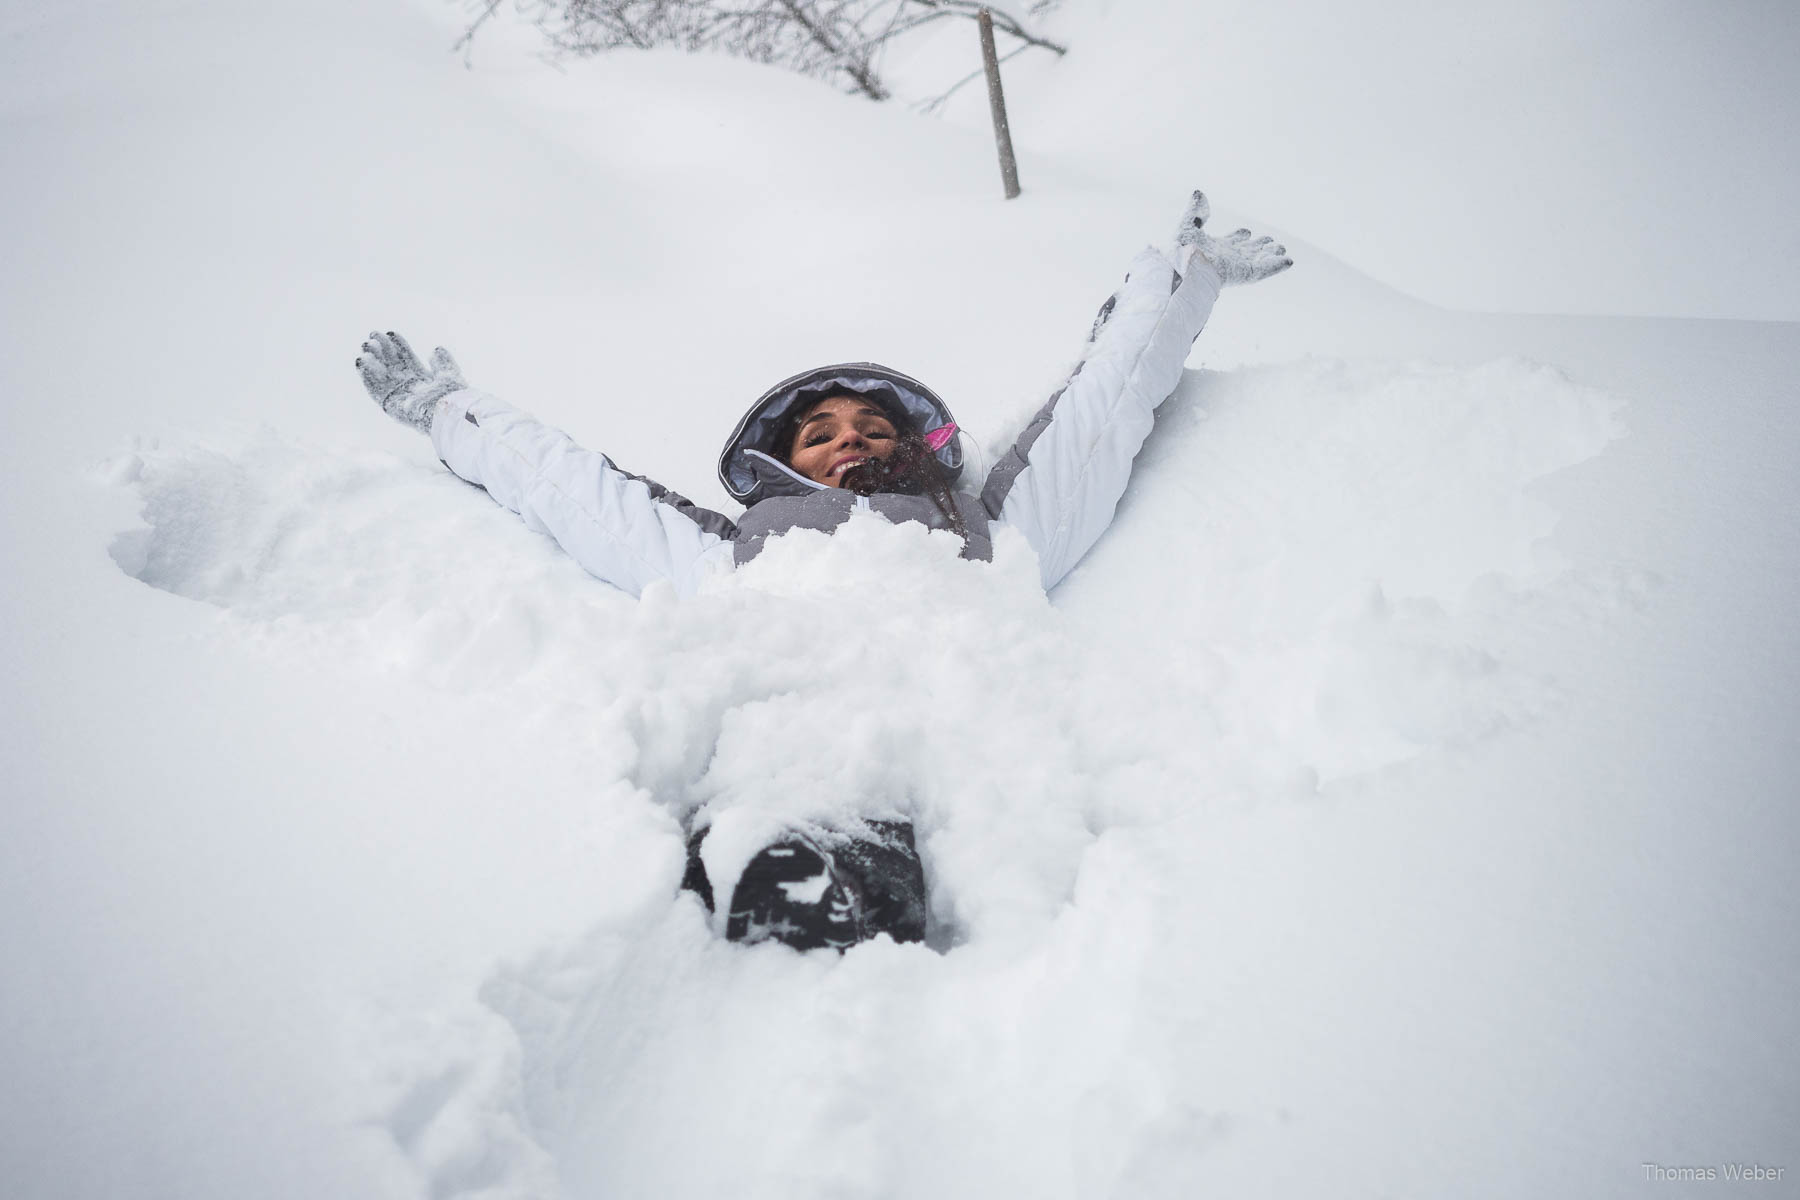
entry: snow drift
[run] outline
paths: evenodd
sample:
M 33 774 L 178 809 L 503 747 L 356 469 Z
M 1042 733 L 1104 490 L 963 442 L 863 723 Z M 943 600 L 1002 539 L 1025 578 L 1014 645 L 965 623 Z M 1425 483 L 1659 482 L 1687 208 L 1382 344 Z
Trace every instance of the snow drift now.
M 1791 614 L 1800 334 L 1789 324 L 1470 316 L 1421 306 L 1294 237 L 1295 271 L 1223 298 L 1104 542 L 1048 599 L 1017 543 L 974 565 L 923 531 L 857 522 L 832 539 L 793 536 L 691 603 L 612 592 L 443 468 L 362 396 L 349 362 L 371 322 L 453 347 L 473 379 L 705 503 L 718 436 L 759 388 L 809 362 L 873 356 L 927 378 L 989 446 L 1002 445 L 1061 376 L 1115 275 L 1207 176 L 1204 154 L 1165 153 L 1122 175 L 1075 130 L 1054 156 L 1022 137 L 1028 195 L 1002 210 L 984 138 L 737 63 L 645 55 L 569 72 L 460 69 L 404 6 L 257 12 L 178 4 L 6 17 L 0 115 L 13 255 L 1 291 L 7 475 L 0 942 L 16 975 L 0 1011 L 6 1077 L 0 1157 L 19 1196 L 1458 1194 L 1637 1194 L 1645 1162 L 1792 1158 L 1799 908 L 1790 860 L 1800 648 Z M 724 944 L 676 887 L 684 810 L 730 801 L 739 854 L 762 823 L 875 798 L 915 815 L 935 894 L 930 945 L 867 944 L 840 958 Z

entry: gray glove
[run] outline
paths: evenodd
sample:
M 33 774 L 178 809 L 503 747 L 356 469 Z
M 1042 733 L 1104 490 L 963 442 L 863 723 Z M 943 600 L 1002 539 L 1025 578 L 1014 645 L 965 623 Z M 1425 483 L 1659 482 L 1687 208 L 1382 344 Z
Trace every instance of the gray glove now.
M 396 419 L 429 435 L 439 399 L 467 387 L 449 352 L 441 347 L 434 350 L 429 367 L 422 365 L 407 342 L 396 333 L 370 333 L 356 362 L 366 388 L 383 410 Z
M 1222 238 L 1214 238 L 1203 231 L 1210 214 L 1210 206 L 1203 192 L 1196 190 L 1176 232 L 1178 266 L 1184 267 L 1195 256 L 1201 257 L 1217 271 L 1225 285 L 1254 283 L 1285 270 L 1293 265 L 1284 247 L 1267 236 L 1255 238 L 1249 229 L 1240 229 Z M 1191 251 L 1182 252 L 1182 247 L 1192 247 Z

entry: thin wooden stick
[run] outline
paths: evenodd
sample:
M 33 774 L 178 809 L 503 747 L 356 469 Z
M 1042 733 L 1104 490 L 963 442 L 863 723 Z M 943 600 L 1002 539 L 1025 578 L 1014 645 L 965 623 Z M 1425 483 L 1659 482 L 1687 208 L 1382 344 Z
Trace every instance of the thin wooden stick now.
M 977 15 L 991 111 L 1006 199 L 1017 198 L 1020 194 L 1020 189 L 999 71 L 991 12 L 984 6 Z

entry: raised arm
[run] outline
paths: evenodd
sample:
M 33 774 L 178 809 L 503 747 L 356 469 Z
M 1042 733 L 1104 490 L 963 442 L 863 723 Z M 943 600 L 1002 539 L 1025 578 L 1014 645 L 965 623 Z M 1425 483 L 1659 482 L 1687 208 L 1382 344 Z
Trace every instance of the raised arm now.
M 403 338 L 391 333 L 371 334 L 356 362 L 366 387 L 383 409 L 396 419 L 428 434 L 441 461 L 460 477 L 485 489 L 496 501 L 520 515 L 529 528 L 547 533 L 589 573 L 635 595 L 653 580 L 669 579 L 683 595 L 692 592 L 709 572 L 729 569 L 736 525 L 723 515 L 704 509 L 648 479 L 621 471 L 605 455 L 582 448 L 565 434 L 488 395 L 468 388 L 447 351 L 437 348 L 428 365 L 421 364 Z
M 1204 326 L 1222 286 L 1254 282 L 1292 266 L 1283 247 L 1242 229 L 1217 240 L 1204 231 L 1210 212 L 1205 195 L 1196 191 L 1177 228 L 1175 257 L 1148 248 L 1133 260 L 1122 287 L 1102 305 L 1081 362 L 988 475 L 981 498 L 990 515 L 1020 529 L 1038 552 L 1043 585 L 1049 589 L 1074 567 L 1110 524 L 1135 457 L 1152 428 L 1155 409 L 1176 389 L 1193 343 Z

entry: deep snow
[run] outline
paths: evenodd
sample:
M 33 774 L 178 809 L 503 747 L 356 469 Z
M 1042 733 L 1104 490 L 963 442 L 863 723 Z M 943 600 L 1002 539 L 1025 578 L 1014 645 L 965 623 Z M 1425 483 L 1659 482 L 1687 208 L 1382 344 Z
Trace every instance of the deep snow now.
M 1016 127 L 1055 112 L 1067 139 L 1024 136 L 1027 197 L 1000 205 L 984 136 L 740 64 L 663 55 L 615 57 L 559 74 L 507 59 L 464 72 L 423 9 L 326 3 L 301 13 L 171 1 L 107 11 L 18 6 L 0 27 L 8 260 L 4 304 L 6 720 L 0 1165 L 17 1196 L 816 1195 L 1664 1195 L 1642 1164 L 1796 1163 L 1800 895 L 1792 883 L 1800 648 L 1791 614 L 1800 329 L 1791 324 L 1455 314 L 1412 302 L 1293 235 L 1294 272 L 1224 296 L 1105 541 L 1048 600 L 1018 544 L 967 565 L 944 538 L 873 523 L 786 541 L 691 603 L 612 592 L 457 479 L 362 395 L 349 360 L 372 321 L 453 347 L 469 376 L 643 471 L 717 506 L 716 442 L 765 383 L 812 361 L 873 356 L 931 380 L 993 454 L 1058 380 L 1127 255 L 1164 230 L 1194 183 L 1232 204 L 1200 155 L 1149 158 L 1131 175 L 1085 144 L 1108 119 L 1088 65 L 1053 99 L 1018 87 Z M 912 806 L 934 884 L 933 946 L 866 945 L 839 959 L 723 944 L 676 885 L 683 808 L 728 803 L 747 845 L 758 819 L 876 796 Z

